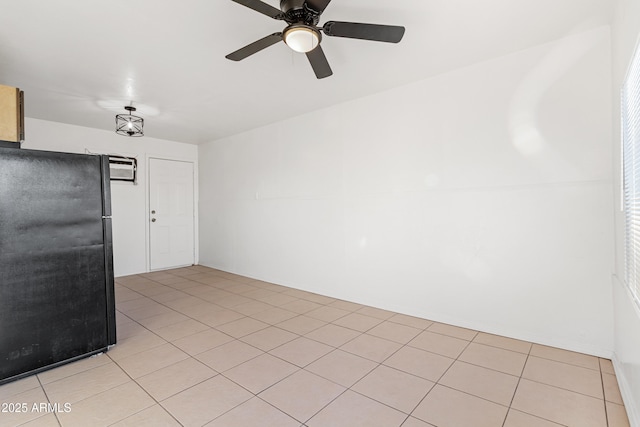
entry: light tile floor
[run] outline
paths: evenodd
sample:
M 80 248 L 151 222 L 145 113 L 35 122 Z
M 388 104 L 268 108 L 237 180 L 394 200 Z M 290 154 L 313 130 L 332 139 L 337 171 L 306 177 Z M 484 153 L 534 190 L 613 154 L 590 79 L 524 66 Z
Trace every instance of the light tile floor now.
M 255 280 L 199 266 L 119 278 L 116 282 L 118 344 L 106 353 L 1 386 L 0 402 L 13 405 L 13 411 L 0 412 L 0 426 L 86 426 L 331 427 L 554 427 L 618 427 L 629 426 L 611 362 L 603 359 L 451 326 Z M 58 411 L 34 410 L 33 404 L 57 404 Z M 28 411 L 17 413 L 15 404 L 25 403 Z

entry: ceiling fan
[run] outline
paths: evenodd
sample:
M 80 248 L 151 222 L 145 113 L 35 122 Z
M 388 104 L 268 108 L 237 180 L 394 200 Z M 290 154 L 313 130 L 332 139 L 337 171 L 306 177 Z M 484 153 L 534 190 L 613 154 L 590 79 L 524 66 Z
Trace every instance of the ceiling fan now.
M 226 58 L 235 61 L 239 61 L 283 40 L 293 51 L 305 53 L 318 79 L 330 77 L 333 73 L 320 44 L 322 38 L 321 33 L 330 36 L 394 43 L 400 42 L 406 29 L 400 26 L 395 26 L 335 21 L 328 21 L 321 27 L 317 27 L 321 15 L 332 0 L 280 0 L 280 10 L 259 0 L 231 0 L 237 3 L 277 20 L 281 20 L 287 23 L 287 27 L 281 32 L 274 33 L 248 45 L 226 56 Z

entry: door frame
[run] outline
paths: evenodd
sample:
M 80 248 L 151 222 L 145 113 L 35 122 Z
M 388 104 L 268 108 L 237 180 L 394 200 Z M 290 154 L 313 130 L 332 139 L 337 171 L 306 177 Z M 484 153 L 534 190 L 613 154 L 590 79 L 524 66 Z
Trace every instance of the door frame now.
M 194 228 L 193 226 L 194 262 L 197 266 L 199 262 L 199 210 L 198 212 L 199 200 L 198 171 L 198 163 L 197 159 L 163 155 L 149 154 L 145 154 L 145 166 L 146 170 L 145 177 L 146 180 L 145 185 L 145 252 L 146 272 L 162 270 L 151 270 L 150 265 L 150 247 L 151 243 L 150 238 L 150 228 L 151 216 L 150 211 L 151 171 L 150 165 L 151 159 L 164 160 L 191 163 L 193 166 L 193 189 L 194 193 L 193 202 Z

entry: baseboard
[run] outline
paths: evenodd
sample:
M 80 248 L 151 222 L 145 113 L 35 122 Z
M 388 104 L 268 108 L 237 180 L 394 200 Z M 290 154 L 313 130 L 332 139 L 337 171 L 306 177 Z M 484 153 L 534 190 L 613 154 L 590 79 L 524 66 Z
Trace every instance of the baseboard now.
M 640 427 L 640 410 L 639 403 L 634 400 L 631 387 L 624 373 L 623 367 L 615 353 L 613 354 L 612 360 L 614 367 L 616 377 L 623 400 L 629 421 L 631 427 Z

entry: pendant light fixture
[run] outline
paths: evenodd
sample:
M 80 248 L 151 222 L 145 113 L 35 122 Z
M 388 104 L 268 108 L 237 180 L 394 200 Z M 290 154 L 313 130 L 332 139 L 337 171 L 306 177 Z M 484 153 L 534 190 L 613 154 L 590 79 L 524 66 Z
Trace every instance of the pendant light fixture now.
M 136 108 L 132 106 L 124 106 L 124 109 L 129 112 L 126 114 L 120 114 L 116 115 L 116 133 L 120 135 L 132 137 L 141 137 L 145 134 L 143 132 L 144 121 L 142 118 L 131 114 L 131 113 L 136 111 Z

